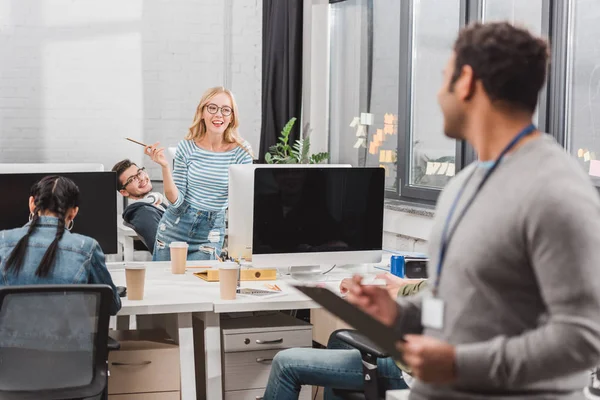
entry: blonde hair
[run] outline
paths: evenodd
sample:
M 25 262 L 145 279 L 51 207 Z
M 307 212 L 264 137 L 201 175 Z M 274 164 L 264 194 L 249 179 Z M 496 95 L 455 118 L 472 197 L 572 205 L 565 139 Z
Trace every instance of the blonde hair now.
M 228 143 L 236 143 L 253 158 L 253 155 L 248 147 L 244 145 L 242 139 L 239 135 L 237 129 L 239 125 L 237 104 L 231 91 L 221 86 L 207 89 L 202 96 L 194 117 L 193 122 L 185 139 L 188 140 L 200 140 L 204 138 L 207 132 L 206 124 L 202 117 L 204 109 L 215 96 L 221 93 L 226 93 L 229 97 L 231 102 L 232 108 L 231 120 L 224 133 L 224 141 Z

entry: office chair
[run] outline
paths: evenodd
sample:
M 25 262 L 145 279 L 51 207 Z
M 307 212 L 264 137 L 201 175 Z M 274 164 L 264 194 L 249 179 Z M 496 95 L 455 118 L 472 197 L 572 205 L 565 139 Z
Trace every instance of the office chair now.
M 40 285 L 0 287 L 0 400 L 34 400 L 100 399 L 106 396 L 109 313 L 109 307 L 112 300 L 112 289 L 106 285 Z M 112 340 L 111 346 L 118 349 L 118 343 Z
M 345 390 L 333 388 L 333 393 L 340 398 L 347 400 L 374 400 L 385 399 L 385 389 L 380 385 L 377 367 L 377 359 L 389 357 L 386 353 L 379 349 L 369 340 L 356 331 L 352 330 L 340 330 L 335 333 L 336 338 L 360 351 L 363 365 L 364 389 L 361 391 Z

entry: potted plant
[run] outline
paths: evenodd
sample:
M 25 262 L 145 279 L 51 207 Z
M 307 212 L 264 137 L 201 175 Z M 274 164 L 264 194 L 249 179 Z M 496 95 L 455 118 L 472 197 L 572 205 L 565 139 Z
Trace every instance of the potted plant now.
M 317 164 L 327 160 L 330 153 L 322 152 L 310 155 L 310 143 L 309 136 L 296 140 L 293 145 L 289 143 L 289 136 L 296 120 L 294 116 L 286 124 L 282 130 L 277 144 L 270 147 L 269 151 L 265 154 L 265 160 L 267 164 Z

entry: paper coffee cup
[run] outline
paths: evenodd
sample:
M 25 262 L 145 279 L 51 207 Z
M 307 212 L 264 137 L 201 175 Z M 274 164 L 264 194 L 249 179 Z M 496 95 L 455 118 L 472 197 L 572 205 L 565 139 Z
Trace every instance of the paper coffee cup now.
M 143 265 L 126 265 L 125 270 L 127 293 L 127 300 L 143 300 L 144 294 L 145 281 L 145 277 L 146 267 Z
M 188 245 L 186 242 L 173 242 L 170 244 L 171 264 L 171 270 L 173 274 L 183 274 L 185 273 Z
M 237 284 L 238 280 L 238 275 L 240 268 L 236 263 L 231 262 L 219 264 L 220 296 L 222 300 L 234 300 L 236 297 Z

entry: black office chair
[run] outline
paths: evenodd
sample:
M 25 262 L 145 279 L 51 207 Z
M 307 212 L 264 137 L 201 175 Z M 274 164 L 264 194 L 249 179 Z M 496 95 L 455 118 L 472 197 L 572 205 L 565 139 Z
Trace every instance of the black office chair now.
M 113 295 L 111 287 L 105 285 L 40 285 L 0 287 L 0 400 L 55 400 L 78 399 L 101 399 L 106 396 L 109 310 Z M 118 343 L 112 340 L 111 347 L 118 348 Z
M 347 400 L 374 400 L 385 399 L 385 389 L 381 383 L 378 375 L 377 366 L 377 359 L 382 358 L 388 358 L 387 354 L 381 350 L 369 340 L 356 331 L 352 330 L 340 330 L 335 333 L 336 337 L 340 340 L 360 351 L 363 363 L 363 369 L 364 389 L 361 391 L 345 390 L 333 388 L 333 393 L 340 398 Z

